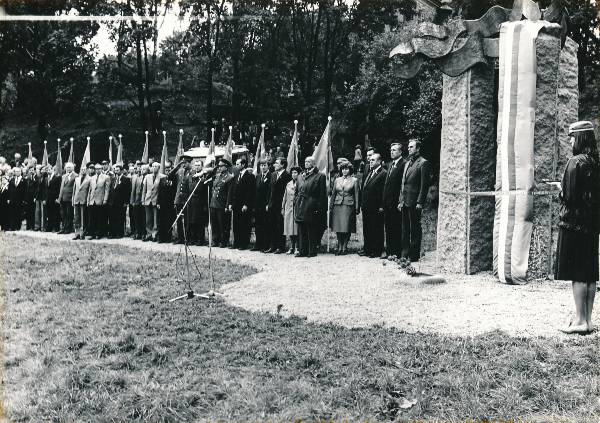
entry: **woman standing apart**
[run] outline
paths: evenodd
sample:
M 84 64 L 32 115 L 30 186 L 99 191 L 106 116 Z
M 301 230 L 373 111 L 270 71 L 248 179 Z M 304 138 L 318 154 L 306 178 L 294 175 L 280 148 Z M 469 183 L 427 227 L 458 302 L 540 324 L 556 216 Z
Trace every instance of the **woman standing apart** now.
M 560 197 L 563 206 L 560 219 L 555 279 L 572 281 L 573 294 L 575 305 L 575 316 L 566 327 L 559 329 L 566 333 L 590 333 L 593 329 L 591 318 L 597 282 L 599 278 L 599 265 L 598 248 L 600 228 L 600 164 L 592 122 L 580 121 L 569 126 L 569 135 L 573 150 L 573 156 L 567 163 L 562 181 Z
M 359 187 L 356 178 L 350 175 L 353 173 L 353 166 L 350 162 L 346 162 L 340 165 L 341 176 L 337 178 L 334 183 L 331 200 L 332 207 L 331 212 L 331 229 L 336 233 L 338 245 L 336 255 L 343 255 L 347 254 L 347 247 L 351 233 L 356 233 L 356 216 L 359 212 Z
M 288 236 L 290 239 L 291 246 L 287 253 L 290 254 L 294 254 L 296 250 L 297 239 L 298 235 L 298 228 L 295 221 L 294 210 L 295 195 L 297 178 L 301 171 L 301 167 L 292 167 L 290 171 L 292 179 L 287 183 L 282 202 L 282 212 L 284 219 L 284 236 Z

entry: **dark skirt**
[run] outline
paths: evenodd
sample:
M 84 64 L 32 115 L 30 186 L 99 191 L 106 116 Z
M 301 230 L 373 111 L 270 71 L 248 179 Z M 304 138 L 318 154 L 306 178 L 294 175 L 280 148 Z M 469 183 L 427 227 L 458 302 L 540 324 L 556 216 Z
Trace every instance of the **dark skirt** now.
M 599 239 L 598 235 L 586 234 L 570 230 L 561 227 L 559 231 L 557 253 L 555 265 L 555 279 L 562 280 L 584 282 L 593 282 L 599 280 Z

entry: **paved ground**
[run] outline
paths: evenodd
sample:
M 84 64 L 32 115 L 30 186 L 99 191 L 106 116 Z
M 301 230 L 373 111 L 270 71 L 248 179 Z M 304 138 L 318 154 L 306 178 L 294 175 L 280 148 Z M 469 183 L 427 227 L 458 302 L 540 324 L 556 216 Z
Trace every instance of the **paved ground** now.
M 497 283 L 491 274 L 479 274 L 474 276 L 446 275 L 446 284 L 427 284 L 422 279 L 407 277 L 391 262 L 352 255 L 338 257 L 326 253 L 315 258 L 297 258 L 286 255 L 276 255 L 216 248 L 212 250 L 215 257 L 240 262 L 255 267 L 259 272 L 238 282 L 222 286 L 227 303 L 254 311 L 276 313 L 279 304 L 283 315 L 293 314 L 307 317 L 309 321 L 334 323 L 350 327 L 380 325 L 397 328 L 411 332 L 430 332 L 455 336 L 480 334 L 494 330 L 501 330 L 511 335 L 527 337 L 540 336 L 563 337 L 556 329 L 566 322 L 572 309 L 570 283 L 555 281 L 536 282 L 523 286 L 511 286 Z M 101 244 L 107 243 L 135 248 L 176 253 L 180 251 L 180 246 L 168 244 L 144 243 L 128 239 L 85 241 Z M 71 236 L 32 232 L 10 233 L 6 236 L 32 236 L 78 243 L 83 241 L 71 241 Z M 191 247 L 199 258 L 208 259 L 208 247 Z M 600 313 L 597 306 L 594 311 L 594 321 L 600 325 Z M 432 267 L 427 260 L 419 271 L 431 271 Z

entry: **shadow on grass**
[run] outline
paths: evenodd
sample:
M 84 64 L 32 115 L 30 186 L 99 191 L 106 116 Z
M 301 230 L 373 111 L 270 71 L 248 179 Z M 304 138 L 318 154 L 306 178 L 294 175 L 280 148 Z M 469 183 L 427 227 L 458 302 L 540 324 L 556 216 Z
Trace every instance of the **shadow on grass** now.
M 183 286 L 173 277 L 175 257 L 169 254 L 143 252 L 123 247 L 53 242 L 15 236 L 4 236 L 4 373 L 3 384 L 5 408 L 13 421 L 107 421 L 172 422 L 204 420 L 240 421 L 354 419 L 384 420 L 443 420 L 532 418 L 544 421 L 556 416 L 579 422 L 599 415 L 600 369 L 596 341 L 582 338 L 564 340 L 512 338 L 498 332 L 465 339 L 425 334 L 411 334 L 383 327 L 347 329 L 332 325 L 311 324 L 298 317 L 282 318 L 275 314 L 255 314 L 215 301 L 189 300 L 169 304 L 166 300 L 181 292 Z M 217 283 L 231 282 L 252 274 L 254 269 L 222 260 L 214 267 Z M 201 274 L 207 274 L 206 262 L 198 262 Z M 208 288 L 205 280 L 193 289 Z

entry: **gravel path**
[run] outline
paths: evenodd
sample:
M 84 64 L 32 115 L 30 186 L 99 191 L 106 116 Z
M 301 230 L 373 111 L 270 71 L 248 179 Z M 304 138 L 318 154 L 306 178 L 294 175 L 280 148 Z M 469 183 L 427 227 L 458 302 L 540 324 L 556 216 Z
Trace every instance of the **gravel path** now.
M 305 316 L 309 321 L 334 323 L 348 327 L 362 327 L 376 325 L 394 327 L 411 332 L 439 333 L 452 336 L 475 335 L 494 330 L 500 330 L 514 336 L 568 337 L 555 330 L 566 322 L 572 310 L 572 297 L 569 283 L 552 281 L 534 282 L 524 286 L 513 286 L 497 283 L 491 274 L 466 275 L 446 275 L 446 284 L 427 284 L 422 279 L 408 277 L 388 261 L 360 257 L 356 255 L 339 256 L 324 254 L 313 259 L 216 248 L 212 251 L 216 258 L 227 259 L 252 266 L 260 271 L 240 281 L 221 287 L 227 303 L 253 311 L 276 313 L 278 305 L 282 305 L 281 314 Z M 180 246 L 169 244 L 144 243 L 126 238 L 118 240 L 86 241 L 166 252 L 177 253 Z M 82 241 L 71 241 L 72 236 L 33 232 L 19 232 L 7 236 L 31 236 L 77 243 Z M 208 247 L 191 247 L 198 257 L 208 257 Z M 429 256 L 420 270 L 425 272 L 433 270 Z M 594 311 L 594 321 L 600 326 L 600 314 L 598 305 Z

